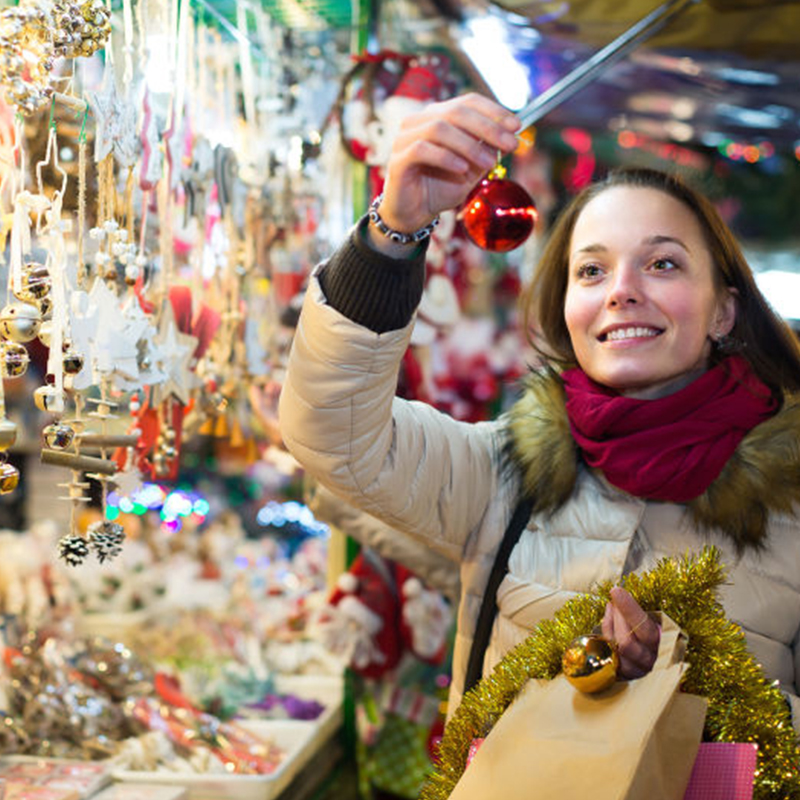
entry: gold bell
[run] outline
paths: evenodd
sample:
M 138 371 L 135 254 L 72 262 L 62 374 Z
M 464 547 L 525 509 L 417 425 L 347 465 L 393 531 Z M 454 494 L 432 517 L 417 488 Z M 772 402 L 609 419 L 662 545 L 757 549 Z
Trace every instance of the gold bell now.
M 34 402 L 37 408 L 42 411 L 49 412 L 60 410 L 63 405 L 63 392 L 59 392 L 53 386 L 41 386 L 34 390 Z
M 19 377 L 25 374 L 29 364 L 29 355 L 27 349 L 21 344 L 9 341 L 0 342 L 0 374 L 4 378 L 12 378 Z
M 5 451 L 15 443 L 17 435 L 17 424 L 6 418 L 0 418 L 0 451 Z
M 20 477 L 19 472 L 15 466 L 4 462 L 0 466 L 0 494 L 7 494 L 13 492 L 18 486 Z
M 21 302 L 14 302 L 6 305 L 0 312 L 0 334 L 4 338 L 11 341 L 21 343 L 30 341 L 38 335 L 42 320 L 40 309 L 34 305 Z
M 14 293 L 17 298 L 26 303 L 33 303 L 43 298 L 48 295 L 51 289 L 51 278 L 48 270 L 46 266 L 37 262 L 29 262 L 24 266 L 21 278 L 21 289 Z
M 75 431 L 69 425 L 62 423 L 52 423 L 44 428 L 42 432 L 42 437 L 47 446 L 54 449 L 65 449 L 71 445 L 74 439 Z
M 71 375 L 76 375 L 82 371 L 84 364 L 84 358 L 82 354 L 70 348 L 63 356 L 63 369 L 66 374 Z
M 585 693 L 599 692 L 611 686 L 616 681 L 619 662 L 618 652 L 615 644 L 602 636 L 594 634 L 578 636 L 567 647 L 562 657 L 562 669 L 567 680 L 576 688 Z

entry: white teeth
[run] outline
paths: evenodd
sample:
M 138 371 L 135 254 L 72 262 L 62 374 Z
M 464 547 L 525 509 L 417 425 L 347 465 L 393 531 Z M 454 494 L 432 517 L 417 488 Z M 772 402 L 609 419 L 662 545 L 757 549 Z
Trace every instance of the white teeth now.
M 606 340 L 611 341 L 638 338 L 654 337 L 660 333 L 656 329 L 640 327 L 629 327 L 622 329 L 616 329 L 609 332 L 606 336 Z

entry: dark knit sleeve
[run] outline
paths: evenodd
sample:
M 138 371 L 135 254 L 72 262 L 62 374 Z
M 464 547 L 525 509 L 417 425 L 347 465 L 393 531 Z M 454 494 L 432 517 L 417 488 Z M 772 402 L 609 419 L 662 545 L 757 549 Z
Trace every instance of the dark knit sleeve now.
M 371 248 L 366 239 L 366 226 L 369 218 L 364 217 L 353 229 L 347 239 L 320 271 L 319 280 L 328 303 L 349 319 L 377 333 L 383 333 L 405 327 L 409 322 L 422 297 L 425 274 L 425 254 L 427 250 L 427 241 L 415 248 L 408 259 L 395 259 L 384 255 Z

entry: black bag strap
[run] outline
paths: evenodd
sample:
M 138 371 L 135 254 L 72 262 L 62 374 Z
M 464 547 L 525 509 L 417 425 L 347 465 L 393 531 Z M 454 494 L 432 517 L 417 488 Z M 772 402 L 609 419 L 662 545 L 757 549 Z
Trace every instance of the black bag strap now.
M 517 506 L 506 530 L 496 556 L 482 600 L 467 666 L 464 688 L 464 694 L 474 687 L 482 676 L 483 662 L 491 631 L 497 611 L 496 595 L 500 584 L 506 573 L 510 554 L 520 537 L 530 517 L 534 503 L 533 497 L 522 500 Z

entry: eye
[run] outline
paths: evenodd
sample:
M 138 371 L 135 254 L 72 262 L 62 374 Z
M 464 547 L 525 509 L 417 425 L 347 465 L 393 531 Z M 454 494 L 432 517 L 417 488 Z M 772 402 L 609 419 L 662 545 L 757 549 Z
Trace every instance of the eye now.
M 678 268 L 678 264 L 670 258 L 657 258 L 652 263 L 651 268 L 655 271 L 670 271 Z
M 599 277 L 603 274 L 602 268 L 599 265 L 590 263 L 582 265 L 576 270 L 576 274 L 579 279 L 591 279 Z

